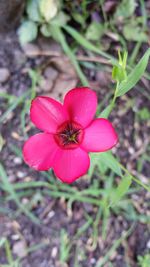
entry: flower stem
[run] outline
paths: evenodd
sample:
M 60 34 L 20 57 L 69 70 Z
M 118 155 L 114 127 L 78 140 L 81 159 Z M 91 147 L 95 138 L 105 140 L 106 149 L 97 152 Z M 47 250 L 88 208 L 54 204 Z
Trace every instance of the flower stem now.
M 117 82 L 114 94 L 113 98 L 111 102 L 108 106 L 109 107 L 105 108 L 105 110 L 100 114 L 106 118 L 108 118 L 113 109 L 114 108 L 117 96 L 118 89 L 119 83 L 120 82 Z
M 117 82 L 114 95 L 111 103 L 112 108 L 112 110 L 114 106 L 116 101 L 117 95 L 119 84 L 119 82 Z

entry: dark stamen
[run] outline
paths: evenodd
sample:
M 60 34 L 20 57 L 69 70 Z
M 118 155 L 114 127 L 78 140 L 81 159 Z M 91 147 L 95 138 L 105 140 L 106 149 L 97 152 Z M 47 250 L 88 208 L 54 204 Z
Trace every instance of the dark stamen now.
M 76 148 L 80 143 L 83 137 L 83 131 L 81 125 L 75 122 L 66 122 L 60 126 L 59 127 L 57 130 L 57 133 L 55 135 L 55 139 L 58 144 L 65 149 L 69 149 Z

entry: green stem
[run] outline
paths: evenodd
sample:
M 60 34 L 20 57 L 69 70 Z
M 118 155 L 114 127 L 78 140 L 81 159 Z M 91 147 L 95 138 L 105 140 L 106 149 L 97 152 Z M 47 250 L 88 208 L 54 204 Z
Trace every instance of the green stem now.
M 117 82 L 114 95 L 112 101 L 111 102 L 104 110 L 100 115 L 100 117 L 103 117 L 108 118 L 113 109 L 114 108 L 117 96 L 118 89 L 119 83 L 120 82 Z
M 112 104 L 112 109 L 114 107 L 116 100 L 118 91 L 119 83 L 120 82 L 117 82 L 114 95 L 112 101 L 111 106 Z
M 12 265 L 13 263 L 13 259 L 10 247 L 10 246 L 9 242 L 6 238 L 5 245 L 6 256 L 9 264 Z

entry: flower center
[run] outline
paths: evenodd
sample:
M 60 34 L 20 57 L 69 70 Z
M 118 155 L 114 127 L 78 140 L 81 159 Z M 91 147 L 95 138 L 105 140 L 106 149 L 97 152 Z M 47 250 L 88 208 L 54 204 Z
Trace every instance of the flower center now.
M 83 137 L 83 130 L 81 125 L 75 122 L 69 121 L 67 121 L 58 127 L 57 130 L 56 134 L 54 136 L 55 140 L 60 147 L 64 149 L 73 149 L 79 146 L 79 145 L 82 141 Z

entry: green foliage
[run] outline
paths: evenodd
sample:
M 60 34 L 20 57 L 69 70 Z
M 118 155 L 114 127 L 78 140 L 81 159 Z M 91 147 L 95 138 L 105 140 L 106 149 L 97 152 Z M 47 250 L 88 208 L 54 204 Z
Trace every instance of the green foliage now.
M 63 229 L 61 229 L 60 245 L 60 261 L 61 263 L 65 263 L 68 260 L 70 252 L 70 247 L 71 249 L 70 245 L 69 238 L 66 231 Z
M 110 206 L 116 205 L 123 197 L 127 193 L 132 182 L 132 177 L 130 176 L 124 176 L 116 189 L 115 188 L 111 195 L 111 201 Z
M 114 16 L 116 17 L 120 17 L 127 18 L 133 15 L 137 4 L 136 5 L 136 0 L 122 0 L 120 4 L 118 6 Z
M 102 35 L 103 35 L 105 30 L 104 25 L 94 21 L 88 26 L 85 36 L 88 40 L 95 41 L 99 41 Z
M 108 262 L 111 256 L 117 249 L 124 240 L 127 239 L 127 238 L 131 233 L 133 231 L 133 227 L 132 227 L 127 231 L 122 233 L 122 235 L 119 239 L 115 240 L 112 246 L 106 253 L 104 256 L 105 257 L 100 258 L 97 262 L 95 267 L 103 267 L 106 263 L 107 262 Z
M 49 24 L 43 24 L 42 26 L 41 24 L 40 32 L 41 32 L 43 36 L 48 37 L 52 36 L 51 29 L 51 25 Z
M 76 12 L 72 12 L 72 16 L 74 20 L 78 23 L 84 28 L 85 26 L 86 25 L 84 16 L 81 14 Z
M 143 1 L 140 1 L 140 2 L 142 13 L 141 17 L 139 16 L 137 17 L 135 13 L 135 10 L 137 6 L 137 1 L 135 0 L 122 0 L 120 4 L 117 5 L 117 8 L 112 20 L 112 25 L 114 25 L 114 28 L 118 27 L 118 23 L 122 22 L 121 23 L 122 25 L 121 29 L 122 33 L 126 40 L 140 42 L 147 42 L 148 40 L 148 35 L 147 18 L 146 9 L 143 3 Z
M 127 56 L 127 52 L 125 51 L 122 56 L 119 50 L 118 53 L 119 59 L 118 64 L 114 64 L 112 72 L 112 76 L 113 80 L 117 81 L 119 83 L 125 80 L 126 80 L 127 77 L 126 70 Z
M 9 95 L 9 97 L 6 93 L 6 95 L 2 94 L 0 94 L 0 96 L 6 97 L 8 99 L 9 105 L 8 109 L 6 110 L 0 118 L 0 123 L 2 123 L 9 115 L 12 111 L 16 109 L 16 107 L 18 107 L 26 98 L 30 93 L 30 91 L 26 91 L 23 95 L 22 93 L 22 96 L 18 97 L 19 98 L 12 96 L 14 95 Z
M 143 256 L 138 256 L 138 261 L 139 265 L 137 266 L 142 267 L 149 267 L 150 265 L 150 254 L 146 254 Z
M 149 109 L 145 107 L 141 109 L 137 112 L 137 114 L 141 120 L 149 120 L 150 118 L 150 111 L 148 110 Z
M 104 165 L 108 168 L 109 168 L 115 173 L 120 176 L 122 176 L 122 172 L 119 164 L 118 161 L 113 155 L 111 151 L 106 152 L 101 153 L 97 154 L 100 156 L 98 156 L 99 160 L 99 164 L 103 165 L 104 167 Z
M 112 105 L 110 104 L 101 112 L 99 117 L 102 118 L 108 118 L 109 115 L 112 109 Z
M 24 21 L 22 23 L 18 30 L 19 39 L 21 43 L 22 44 L 26 44 L 24 43 L 30 42 L 36 39 L 39 30 L 46 37 L 50 37 L 51 35 L 54 39 L 58 40 L 56 35 L 53 31 L 52 25 L 58 25 L 62 26 L 66 24 L 69 18 L 70 17 L 60 10 L 60 3 L 59 1 L 49 0 L 29 0 L 27 1 L 26 10 L 26 17 Z
M 46 20 L 44 21 L 48 22 L 56 16 L 58 8 L 57 10 L 57 1 L 51 0 L 41 0 L 39 3 L 39 7 L 42 17 Z
M 26 10 L 28 17 L 31 21 L 38 22 L 42 22 L 43 19 L 42 18 L 39 7 L 40 0 L 29 0 L 27 1 Z
M 126 39 L 126 40 L 130 40 L 138 42 L 147 42 L 148 40 L 148 35 L 145 30 L 144 32 L 144 30 L 141 22 L 141 18 L 140 21 L 138 18 L 134 18 L 134 19 L 125 24 L 123 28 L 123 33 Z
M 76 201 L 80 203 L 90 203 L 96 211 L 96 216 L 86 215 L 86 222 L 80 227 L 75 236 L 77 238 L 91 227 L 93 240 L 92 249 L 95 249 L 98 242 L 99 228 L 102 228 L 102 237 L 104 238 L 107 232 L 107 223 L 112 212 L 116 214 L 122 215 L 129 220 L 138 221 L 145 223 L 149 223 L 149 217 L 143 214 L 139 214 L 133 205 L 132 200 L 129 196 L 134 192 L 137 192 L 139 187 L 130 187 L 133 180 L 146 189 L 139 180 L 131 176 L 125 168 L 122 168 L 117 158 L 111 152 L 99 153 L 95 153 L 91 154 L 91 167 L 89 171 L 89 177 L 95 176 L 91 179 L 91 185 L 83 190 L 79 190 L 77 186 L 69 186 L 60 182 L 55 180 L 50 173 L 45 173 L 41 174 L 49 181 L 39 180 L 31 180 L 28 182 L 19 182 L 12 184 L 9 181 L 3 166 L 0 166 L 1 183 L 0 188 L 6 193 L 6 201 L 10 200 L 15 202 L 18 209 L 15 216 L 22 212 L 34 222 L 39 222 L 32 212 L 32 204 L 36 204 L 45 197 L 66 199 L 67 207 L 72 211 L 72 204 Z M 130 74 L 127 77 L 126 68 L 130 70 L 129 66 L 126 67 L 127 53 L 122 56 L 119 52 L 119 61 L 115 60 L 112 56 L 98 47 L 98 42 L 106 32 L 110 30 L 104 22 L 101 23 L 93 22 L 89 25 L 81 14 L 69 14 L 80 24 L 81 31 L 79 32 L 72 27 L 66 25 L 70 17 L 65 14 L 56 3 L 58 1 L 42 0 L 27 0 L 27 13 L 28 21 L 25 20 L 19 30 L 21 43 L 31 41 L 37 37 L 38 30 L 46 37 L 50 36 L 59 42 L 74 65 L 82 84 L 87 85 L 88 81 L 81 68 L 75 55 L 76 45 L 80 45 L 85 48 L 86 52 L 92 55 L 95 53 L 108 59 L 113 65 L 112 77 L 119 85 L 116 92 L 117 97 L 121 96 L 131 90 L 141 78 L 145 71 L 149 59 L 150 51 L 148 50 Z M 142 28 L 141 22 L 135 18 L 131 19 L 128 17 L 133 16 L 135 9 L 135 1 L 125 1 L 123 0 L 116 10 L 116 17 L 121 17 L 123 20 L 123 33 L 126 39 L 136 41 L 146 41 L 147 36 L 145 32 Z M 8 107 L 7 111 L 0 117 L 0 122 L 4 121 L 13 109 L 23 104 L 21 115 L 21 126 L 25 134 L 25 116 L 29 109 L 30 101 L 35 95 L 35 87 L 39 79 L 39 74 L 30 70 L 30 76 L 32 80 L 32 85 L 29 93 L 28 91 L 22 97 L 18 98 L 12 95 L 0 93 L 0 95 L 6 99 Z M 71 255 L 71 242 L 68 233 L 62 228 L 60 240 L 60 252 L 59 257 L 61 263 L 65 263 Z M 96 263 L 96 267 L 107 265 L 112 266 L 110 260 L 112 255 L 129 233 L 127 233 L 114 242 L 112 246 L 100 260 Z M 148 255 L 138 257 L 139 267 L 150 267 L 150 256 Z M 150 113 L 146 107 L 136 113 L 142 120 L 146 120 L 150 118 Z M 112 109 L 113 105 L 110 104 L 101 112 L 100 117 L 108 117 Z M 21 150 L 10 143 L 9 148 L 18 156 L 22 156 Z M 21 198 L 30 196 L 30 205 L 22 205 Z M 67 42 L 63 30 L 73 38 L 73 45 Z M 21 267 L 15 262 L 9 257 L 10 266 Z M 32 32 L 29 25 L 33 24 L 36 30 Z M 4 245 L 5 239 L 0 240 L 0 246 Z M 27 251 L 31 252 L 35 249 L 30 247 Z M 26 22 L 29 22 L 28 27 L 24 27 Z M 10 255 L 9 248 L 6 254 Z M 116 186 L 116 177 L 118 182 L 118 186 Z M 98 227 L 100 222 L 103 227 Z M 25 99 L 27 95 L 30 99 Z M 10 212 L 5 209 L 5 213 Z M 131 64 L 134 65 L 134 59 Z M 54 8 L 50 9 L 53 4 Z M 113 20 L 112 24 L 116 25 Z M 78 263 L 73 265 L 78 266 Z M 87 12 L 85 7 L 85 13 Z
M 110 169 L 116 174 L 120 176 L 122 176 L 122 172 L 119 164 L 118 161 L 109 150 L 108 152 L 98 153 L 93 153 L 90 155 L 91 161 L 91 166 L 89 172 L 89 176 L 91 177 L 94 171 L 95 167 L 96 166 L 97 166 L 101 173 L 104 174 L 106 173 L 108 169 Z
M 13 258 L 12 252 L 11 250 L 10 243 L 7 238 L 3 237 L 0 240 L 0 248 L 3 247 L 4 247 L 7 261 L 8 263 L 8 265 L 4 264 L 1 264 L 0 266 L 3 267 L 21 267 L 20 263 L 20 259 L 19 258 L 15 260 Z
M 72 62 L 81 80 L 83 85 L 86 86 L 88 85 L 88 81 L 86 77 L 82 71 L 78 62 L 74 54 L 70 48 L 67 42 L 63 33 L 62 32 L 60 27 L 56 25 L 53 25 L 52 30 L 53 28 L 53 32 L 55 35 L 55 40 L 57 37 L 57 39 L 60 43 L 64 51 L 68 56 Z
M 150 47 L 145 53 L 141 59 L 129 75 L 128 75 L 126 80 L 121 82 L 119 85 L 117 93 L 117 97 L 124 95 L 126 93 L 133 88 L 136 84 L 141 78 L 145 71 L 149 60 L 150 54 Z
M 36 39 L 38 30 L 37 27 L 36 23 L 33 21 L 26 21 L 28 20 L 24 21 L 18 30 L 18 33 L 21 44 L 26 44 L 24 43 L 30 42 Z
M 13 187 L 9 181 L 6 173 L 4 168 L 1 163 L 0 166 L 0 172 L 1 182 L 0 189 L 1 187 L 6 193 L 10 195 L 12 199 L 23 213 L 27 215 L 34 223 L 39 224 L 40 224 L 40 222 L 38 218 L 34 216 L 35 215 L 31 213 L 20 201 L 20 199 L 19 199 L 17 194 L 13 188 Z
M 99 48 L 89 41 L 80 33 L 75 29 L 73 27 L 67 25 L 63 26 L 63 27 L 70 36 L 72 36 L 73 39 L 76 40 L 77 43 L 86 49 L 93 52 L 105 57 L 106 58 L 110 60 L 114 60 L 114 57 L 104 52 Z

